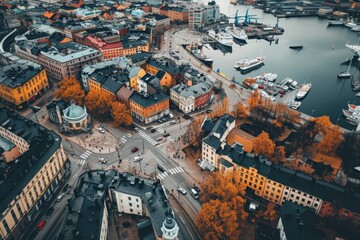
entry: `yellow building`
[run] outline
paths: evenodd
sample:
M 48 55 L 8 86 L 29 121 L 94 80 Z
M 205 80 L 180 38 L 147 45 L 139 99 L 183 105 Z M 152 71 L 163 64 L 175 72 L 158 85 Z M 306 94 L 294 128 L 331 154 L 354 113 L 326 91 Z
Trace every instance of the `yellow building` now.
M 53 198 L 61 185 L 60 183 L 70 174 L 68 160 L 63 150 L 60 136 L 51 131 L 45 129 L 40 126 L 5 108 L 0 108 L 0 138 L 15 144 L 20 154 L 16 159 L 7 159 L 10 160 L 0 166 L 0 172 L 5 173 L 0 175 L 0 239 L 17 239 L 26 238 L 25 234 L 27 230 L 37 228 L 36 216 L 44 214 L 45 208 L 43 207 L 45 203 Z
M 255 159 L 248 158 L 244 158 L 242 161 L 242 165 L 240 165 L 236 166 L 236 171 L 238 172 L 239 182 L 246 188 L 252 189 L 256 195 L 261 196 L 262 196 L 264 191 L 265 185 L 267 179 L 260 173 L 258 168 L 257 167 L 257 163 L 253 160 Z
M 43 95 L 49 87 L 48 78 L 45 69 L 40 65 L 24 60 L 19 60 L 8 65 L 0 66 L 0 97 L 3 102 L 7 104 L 15 107 L 19 109 L 24 108 L 29 105 L 37 98 Z
M 160 77 L 160 72 L 158 78 L 161 80 L 160 85 L 169 87 L 169 88 L 177 84 L 177 82 L 179 79 L 181 74 L 181 70 L 178 66 L 174 65 L 166 59 L 157 59 L 151 58 L 147 60 L 147 61 L 143 66 L 146 72 L 156 76 L 160 70 L 161 71 L 163 72 Z
M 273 181 L 267 178 L 264 191 L 262 197 L 269 201 L 274 203 L 277 204 L 282 205 L 281 200 L 282 196 L 285 186 L 282 184 L 275 181 Z

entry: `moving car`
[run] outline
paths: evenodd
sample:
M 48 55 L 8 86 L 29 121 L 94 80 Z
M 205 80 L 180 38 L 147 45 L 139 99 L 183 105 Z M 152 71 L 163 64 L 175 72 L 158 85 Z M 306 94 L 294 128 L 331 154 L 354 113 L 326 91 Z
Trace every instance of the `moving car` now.
M 107 162 L 107 160 L 105 158 L 101 157 L 100 159 L 99 157 L 99 162 L 103 163 L 101 164 L 106 164 Z
M 158 164 L 157 163 L 157 167 L 160 171 L 165 172 L 166 171 L 164 167 L 162 165 Z
M 157 129 L 153 128 L 149 131 L 152 133 L 156 132 L 156 130 Z
M 46 222 L 47 221 L 43 220 L 39 222 L 37 226 L 38 231 L 39 230 L 42 230 L 46 224 Z
M 132 153 L 134 153 L 138 151 L 138 148 L 137 147 L 133 147 L 131 150 Z
M 32 111 L 35 112 L 39 111 L 41 108 L 38 106 L 31 106 Z
M 164 132 L 163 137 L 167 137 L 171 135 L 169 133 L 165 133 Z
M 191 119 L 191 116 L 187 114 L 186 114 L 182 117 L 185 119 Z
M 162 137 L 158 137 L 157 136 L 156 141 L 160 141 L 164 139 Z
M 63 193 L 61 194 L 57 197 L 56 201 L 59 202 L 64 198 L 65 194 Z
M 193 188 L 197 193 L 200 193 L 201 190 L 199 188 L 199 186 L 198 188 L 195 184 Z
M 199 199 L 199 196 L 197 191 L 193 188 L 190 190 L 190 194 L 195 198 L 193 199 Z
M 180 187 L 178 187 L 177 190 L 179 192 L 183 195 L 186 195 L 187 193 L 187 192 L 184 188 Z
M 176 124 L 176 120 L 171 120 L 169 123 L 172 125 Z
M 103 134 L 105 133 L 105 130 L 102 128 L 98 128 L 99 132 Z
M 137 162 L 142 160 L 143 158 L 140 156 L 135 156 L 134 158 L 134 162 Z

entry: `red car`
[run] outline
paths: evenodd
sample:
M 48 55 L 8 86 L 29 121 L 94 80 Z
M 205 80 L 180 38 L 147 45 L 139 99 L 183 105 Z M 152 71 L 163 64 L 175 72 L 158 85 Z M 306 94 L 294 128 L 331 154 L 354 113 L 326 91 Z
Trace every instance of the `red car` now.
M 134 153 L 138 151 L 138 149 L 139 148 L 135 147 L 131 149 L 131 152 Z
M 46 224 L 46 222 L 47 221 L 43 220 L 39 222 L 37 226 L 38 230 L 42 230 Z

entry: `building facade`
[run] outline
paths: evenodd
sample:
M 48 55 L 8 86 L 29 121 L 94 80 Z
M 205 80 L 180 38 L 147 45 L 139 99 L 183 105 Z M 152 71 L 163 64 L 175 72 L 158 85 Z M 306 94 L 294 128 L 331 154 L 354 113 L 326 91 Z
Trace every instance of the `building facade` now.
M 220 17 L 220 12 L 219 7 L 216 3 L 215 1 L 211 1 L 206 5 L 193 3 L 189 8 L 189 15 L 188 13 L 189 21 L 188 19 L 189 25 L 189 30 L 203 30 L 207 25 L 212 24 L 218 21 Z
M 9 105 L 18 109 L 22 109 L 28 106 L 33 103 L 36 99 L 44 94 L 49 88 L 49 84 L 47 74 L 45 70 L 42 66 L 29 61 L 23 60 L 18 60 L 5 65 L 0 65 L 0 98 L 5 104 Z
M 60 136 L 34 123 L 7 109 L 0 109 L 0 136 L 17 145 L 21 155 L 9 162 L 1 165 L 0 171 L 4 173 L 0 177 L 0 192 L 3 193 L 0 199 L 0 239 L 19 239 L 23 237 L 26 232 L 36 224 L 34 221 L 38 215 L 44 214 L 42 206 L 53 197 L 59 188 L 59 185 L 67 174 L 67 170 L 69 166 L 67 163 L 68 159 L 63 150 Z

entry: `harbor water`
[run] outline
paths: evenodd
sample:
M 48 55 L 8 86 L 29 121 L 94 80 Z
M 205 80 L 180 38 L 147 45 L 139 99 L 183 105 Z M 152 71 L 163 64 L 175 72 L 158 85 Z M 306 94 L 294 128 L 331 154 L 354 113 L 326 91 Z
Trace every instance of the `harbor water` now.
M 350 64 L 343 64 L 347 59 L 351 59 L 353 54 L 345 45 L 346 43 L 353 44 L 358 44 L 358 35 L 345 26 L 328 27 L 328 20 L 315 17 L 296 18 L 279 18 L 279 27 L 284 28 L 284 34 L 274 36 L 279 39 L 277 44 L 265 40 L 251 39 L 244 45 L 234 44 L 231 53 L 210 47 L 203 47 L 203 53 L 214 60 L 213 69 L 218 70 L 227 77 L 240 83 L 247 77 L 253 77 L 266 72 L 278 73 L 277 83 L 288 77 L 300 83 L 312 82 L 312 87 L 309 93 L 302 101 L 299 111 L 316 117 L 324 115 L 328 115 L 333 123 L 337 123 L 341 126 L 348 129 L 353 129 L 357 127 L 347 123 L 342 114 L 342 109 L 347 107 L 348 102 L 360 105 L 360 97 L 355 97 L 356 93 L 351 89 L 351 79 L 338 79 L 337 75 L 341 72 L 346 71 Z M 260 9 L 256 9 L 250 6 L 234 5 L 225 0 L 217 0 L 221 13 L 234 17 L 236 10 L 239 10 L 239 16 L 244 15 L 248 7 L 250 15 L 256 15 L 258 22 L 274 27 L 277 21 L 273 15 L 265 13 Z M 233 67 L 236 61 L 246 57 L 250 59 L 258 56 L 265 56 L 265 64 L 260 68 L 246 74 L 242 74 Z M 360 78 L 360 74 L 357 70 L 358 61 L 353 61 L 350 71 L 355 78 Z M 288 48 L 294 44 L 303 45 L 303 49 L 297 50 Z

